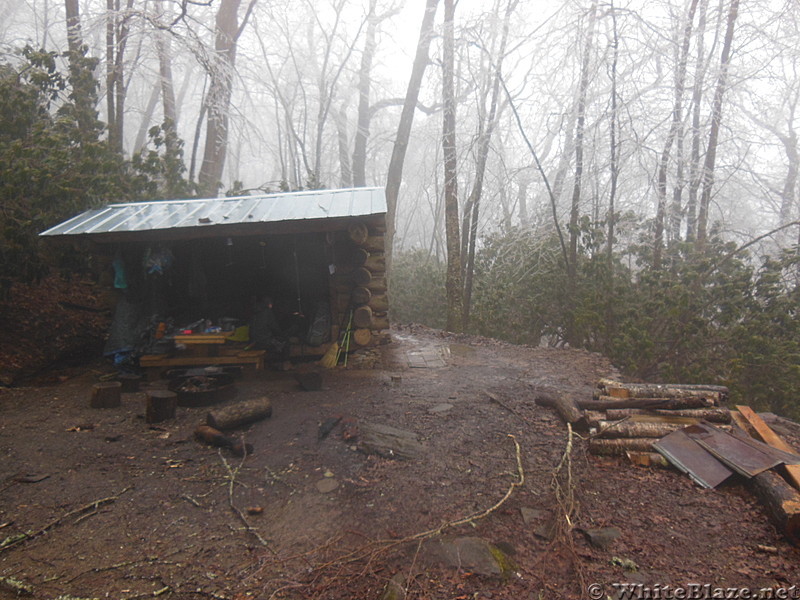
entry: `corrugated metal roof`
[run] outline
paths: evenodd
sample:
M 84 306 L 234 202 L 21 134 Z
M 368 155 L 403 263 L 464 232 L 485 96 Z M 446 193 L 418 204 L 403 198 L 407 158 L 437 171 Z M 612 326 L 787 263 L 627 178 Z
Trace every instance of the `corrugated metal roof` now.
M 233 225 L 249 223 L 270 223 L 365 216 L 386 213 L 385 188 L 374 187 L 296 192 L 264 195 L 191 200 L 174 200 L 116 204 L 87 211 L 41 233 L 41 236 L 84 235 L 150 231 L 197 227 L 212 227 L 216 225 Z

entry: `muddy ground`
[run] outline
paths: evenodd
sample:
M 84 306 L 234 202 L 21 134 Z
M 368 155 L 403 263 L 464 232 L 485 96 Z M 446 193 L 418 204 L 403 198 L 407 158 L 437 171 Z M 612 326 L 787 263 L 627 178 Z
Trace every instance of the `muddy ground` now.
M 754 588 L 800 585 L 800 553 L 778 535 L 765 512 L 740 481 L 715 490 L 702 490 L 676 471 L 635 467 L 621 461 L 586 455 L 584 441 L 577 438 L 559 477 L 560 495 L 555 493 L 553 472 L 564 457 L 568 433 L 553 412 L 533 404 L 532 390 L 543 385 L 589 398 L 595 380 L 615 372 L 603 357 L 582 351 L 519 347 L 483 339 L 453 336 L 417 326 L 395 330 L 393 343 L 344 367 L 325 373 L 322 391 L 301 391 L 291 371 L 249 371 L 237 382 L 238 400 L 267 395 L 273 402 L 273 417 L 236 431 L 256 448 L 245 460 L 194 441 L 193 431 L 209 409 L 179 407 L 176 419 L 152 427 L 144 422 L 144 392 L 124 394 L 121 408 L 89 409 L 90 387 L 112 369 L 99 361 L 0 391 L 0 544 L 0 577 L 16 579 L 30 588 L 33 597 L 217 599 L 342 598 L 509 599 L 590 597 L 589 584 L 598 583 L 611 598 L 618 581 L 678 586 L 691 583 Z M 386 458 L 361 452 L 358 438 L 345 439 L 370 422 L 415 432 L 425 450 L 411 461 Z M 486 575 L 480 566 L 447 564 L 440 539 L 479 538 L 501 548 L 503 573 Z M 622 535 L 602 549 L 590 544 L 583 529 L 616 526 Z M 338 416 L 344 417 L 326 438 L 319 439 L 319 424 Z M 470 522 L 433 531 L 472 515 Z M 0 597 L 15 597 L 15 592 L 0 590 Z

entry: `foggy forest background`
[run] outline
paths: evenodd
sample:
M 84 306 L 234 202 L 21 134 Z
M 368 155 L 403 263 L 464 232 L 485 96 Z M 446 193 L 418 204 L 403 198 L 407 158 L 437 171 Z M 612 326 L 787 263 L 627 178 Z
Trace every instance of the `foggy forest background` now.
M 0 0 L 0 281 L 7 300 L 15 282 L 37 280 L 53 265 L 79 269 L 82 257 L 41 246 L 35 234 L 85 208 L 115 202 L 361 186 L 386 186 L 391 257 L 392 319 L 494 337 L 522 344 L 580 347 L 605 353 L 631 378 L 730 384 L 736 399 L 800 417 L 800 286 L 797 113 L 800 96 L 800 4 L 794 0 L 563 0 L 537 1 L 369 0 Z

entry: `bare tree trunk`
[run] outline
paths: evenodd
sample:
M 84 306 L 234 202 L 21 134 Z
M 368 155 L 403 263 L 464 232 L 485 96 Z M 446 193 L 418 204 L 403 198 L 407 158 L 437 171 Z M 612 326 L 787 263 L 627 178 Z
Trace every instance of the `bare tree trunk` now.
M 615 332 L 614 301 L 614 253 L 613 255 L 616 216 L 615 211 L 616 198 L 619 170 L 619 149 L 617 145 L 617 134 L 619 130 L 619 123 L 617 89 L 617 71 L 619 51 L 619 42 L 615 7 L 611 1 L 610 11 L 612 20 L 613 52 L 611 75 L 611 108 L 610 131 L 610 159 L 611 181 L 608 206 L 606 252 L 607 282 L 606 289 L 607 299 L 605 320 L 607 349 L 611 350 L 611 339 Z
M 256 0 L 251 0 L 241 26 L 238 22 L 238 11 L 242 0 L 221 0 L 216 18 L 215 33 L 215 52 L 209 64 L 210 86 L 205 104 L 207 112 L 206 139 L 203 159 L 198 179 L 201 195 L 216 196 L 220 186 L 226 158 L 228 142 L 229 111 L 232 89 L 238 38 L 241 34 Z
M 76 119 L 82 137 L 87 140 L 96 139 L 97 131 L 97 116 L 95 108 L 96 90 L 94 78 L 89 69 L 85 56 L 87 49 L 83 41 L 79 5 L 79 0 L 65 0 L 68 47 L 68 56 L 70 79 L 72 87 L 72 96 L 76 109 Z
M 386 196 L 387 205 L 386 226 L 386 246 L 387 272 L 390 272 L 392 247 L 394 236 L 397 207 L 400 185 L 402 180 L 403 166 L 411 131 L 415 109 L 423 75 L 429 60 L 428 53 L 433 32 L 433 24 L 439 0 L 427 0 L 415 57 L 403 107 L 387 175 Z
M 371 71 L 376 45 L 376 36 L 378 20 L 375 13 L 377 0 L 370 0 L 367 26 L 364 49 L 361 59 L 358 88 L 359 96 L 357 123 L 354 146 L 352 157 L 353 185 L 357 187 L 366 187 L 366 157 L 371 117 L 370 104 Z
M 171 123 L 174 128 L 177 129 L 178 121 L 174 88 L 174 82 L 171 65 L 170 40 L 165 31 L 160 30 L 156 32 L 156 43 L 159 62 L 159 69 L 161 88 L 164 121 Z M 156 4 L 159 18 L 163 13 L 163 0 L 159 0 Z
M 447 272 L 446 279 L 447 317 L 446 330 L 451 331 L 460 331 L 462 326 L 463 296 L 461 269 L 457 172 L 457 158 L 455 132 L 454 55 L 454 15 L 455 9 L 454 0 L 445 0 L 442 53 L 443 57 L 443 70 L 442 93 L 444 105 L 442 139 L 444 171 L 445 219 L 447 246 Z
M 567 296 L 572 304 L 574 300 L 577 284 L 577 248 L 579 233 L 578 223 L 580 211 L 583 164 L 585 116 L 590 73 L 589 74 L 598 1 L 592 0 L 588 20 L 577 101 L 575 143 L 575 171 L 570 213 L 569 230 L 569 254 L 567 268 Z M 570 307 L 568 311 L 566 338 L 568 343 L 573 346 L 579 343 L 574 323 L 574 307 Z
M 485 127 L 483 127 L 478 142 L 478 152 L 474 185 L 466 206 L 471 208 L 470 227 L 469 232 L 465 231 L 463 235 L 468 237 L 468 248 L 464 273 L 463 330 L 467 330 L 469 326 L 474 272 L 475 251 L 483 183 L 492 135 L 496 124 L 502 67 L 508 36 L 510 17 L 519 0 L 509 0 L 506 8 L 499 49 L 496 58 L 492 57 L 490 66 L 494 73 L 490 108 Z
M 134 144 L 133 151 L 134 154 L 141 152 L 145 145 L 148 133 L 155 109 L 159 99 L 162 85 L 158 82 L 153 86 L 144 111 L 142 117 Z
M 672 145 L 678 133 L 683 117 L 682 106 L 685 84 L 688 55 L 694 17 L 699 0 L 690 0 L 678 62 L 675 77 L 674 98 L 671 125 L 660 157 L 657 181 L 657 209 L 654 236 L 653 267 L 656 271 L 661 268 L 665 223 L 667 183 L 667 173 Z
M 338 152 L 340 168 L 340 187 L 345 188 L 353 187 L 353 173 L 350 161 L 348 137 L 347 132 L 347 122 L 346 107 L 344 102 L 336 114 L 336 120 L 338 144 Z
M 697 198 L 702 172 L 700 164 L 700 141 L 701 107 L 703 92 L 705 67 L 704 46 L 703 42 L 706 28 L 706 19 L 708 0 L 702 0 L 700 7 L 700 13 L 696 35 L 697 43 L 697 59 L 695 67 L 695 78 L 692 97 L 692 123 L 691 130 L 692 134 L 689 182 L 689 191 L 686 209 L 686 241 L 695 241 L 697 225 Z
M 714 180 L 715 161 L 722 115 L 722 106 L 724 93 L 727 86 L 727 77 L 735 22 L 738 14 L 739 0 L 731 0 L 727 21 L 726 32 L 720 62 L 720 70 L 712 108 L 712 119 L 708 145 L 703 169 L 702 192 L 698 214 L 696 246 L 701 249 L 707 240 L 708 214 Z

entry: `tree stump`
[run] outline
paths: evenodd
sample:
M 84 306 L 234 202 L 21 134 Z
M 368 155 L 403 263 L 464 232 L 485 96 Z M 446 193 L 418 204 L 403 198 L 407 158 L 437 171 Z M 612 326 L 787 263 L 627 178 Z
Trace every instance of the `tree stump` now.
M 122 384 L 118 381 L 106 382 L 95 384 L 92 389 L 90 404 L 91 408 L 113 408 L 121 406 L 121 390 Z
M 152 390 L 147 392 L 146 411 L 146 416 L 145 420 L 149 424 L 162 422 L 171 419 L 175 419 L 177 404 L 177 394 L 167 390 Z

